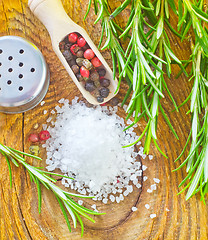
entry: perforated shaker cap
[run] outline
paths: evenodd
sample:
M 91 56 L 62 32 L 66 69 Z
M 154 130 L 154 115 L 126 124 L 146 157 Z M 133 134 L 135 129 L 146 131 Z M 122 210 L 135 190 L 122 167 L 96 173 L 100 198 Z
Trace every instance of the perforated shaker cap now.
M 20 37 L 14 36 L 4 36 L 0 38 L 0 112 L 11 113 L 18 113 L 26 111 L 36 106 L 44 97 L 48 89 L 49 83 L 49 71 L 46 63 L 42 54 L 36 46 L 30 42 Z

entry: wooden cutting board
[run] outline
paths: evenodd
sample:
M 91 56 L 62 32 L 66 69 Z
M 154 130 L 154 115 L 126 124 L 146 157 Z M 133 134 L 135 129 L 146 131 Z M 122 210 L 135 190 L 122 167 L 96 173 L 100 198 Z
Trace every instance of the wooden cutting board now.
M 174 160 L 182 150 L 190 129 L 190 116 L 185 114 L 190 106 L 187 105 L 180 109 L 179 113 L 171 112 L 173 106 L 167 94 L 163 106 L 181 141 L 176 140 L 163 119 L 159 117 L 158 135 L 160 148 L 166 153 L 169 158 L 165 160 L 152 144 L 150 152 L 154 159 L 141 159 L 143 165 L 148 166 L 143 175 L 148 177 L 146 181 L 141 180 L 142 188 L 136 189 L 120 204 L 110 203 L 106 205 L 98 203 L 98 209 L 108 214 L 97 218 L 95 225 L 85 220 L 85 233 L 82 239 L 91 240 L 98 240 L 173 239 L 183 240 L 190 239 L 208 239 L 208 231 L 207 227 L 208 221 L 207 214 L 208 208 L 200 200 L 200 195 L 195 196 L 186 203 L 184 194 L 177 196 L 178 190 L 178 185 L 185 176 L 184 169 L 174 173 L 170 172 L 182 162 L 174 163 Z M 28 151 L 30 145 L 27 140 L 28 135 L 34 131 L 33 127 L 37 122 L 39 125 L 38 132 L 42 125 L 50 115 L 50 111 L 56 106 L 59 99 L 64 97 L 71 100 L 76 96 L 82 97 L 53 51 L 48 33 L 44 27 L 33 15 L 28 8 L 26 0 L 0 0 L 0 36 L 9 35 L 15 35 L 23 37 L 35 43 L 43 53 L 50 68 L 51 78 L 50 86 L 43 106 L 39 105 L 35 108 L 23 114 L 10 115 L 0 114 L 0 142 L 17 149 Z M 32 239 L 43 240 L 47 239 L 74 240 L 80 239 L 80 228 L 74 229 L 69 233 L 63 216 L 55 198 L 51 193 L 43 188 L 43 199 L 42 214 L 38 213 L 37 193 L 35 185 L 31 183 L 28 175 L 22 167 L 18 168 L 12 165 L 13 179 L 13 187 L 9 187 L 8 169 L 4 158 L 0 157 L 1 170 L 0 177 L 0 240 Z M 96 45 L 98 45 L 101 29 L 99 24 L 93 25 L 95 17 L 91 10 L 86 22 L 82 22 L 87 8 L 88 1 L 80 0 L 63 0 L 64 8 L 73 20 L 85 28 Z M 168 86 L 178 105 L 189 95 L 192 86 L 183 75 L 178 80 L 175 77 L 179 69 L 173 65 L 173 73 L 171 79 L 166 78 Z M 182 42 L 169 31 L 172 47 L 179 59 L 188 59 L 190 52 L 188 41 Z M 129 12 L 125 11 L 117 18 L 117 22 L 124 28 Z M 45 166 L 45 152 L 41 148 L 42 163 L 28 158 L 28 162 L 37 166 Z M 157 190 L 148 194 L 147 189 L 154 183 L 153 178 L 158 178 L 162 181 L 157 185 Z M 123 83 L 118 97 L 122 99 L 128 86 Z M 107 49 L 102 54 L 111 66 L 110 53 Z M 112 10 L 123 1 L 113 0 L 110 2 Z M 145 124 L 141 120 L 136 131 L 140 134 Z M 171 16 L 171 24 L 176 25 L 177 19 Z M 132 205 L 139 209 L 135 212 L 131 212 Z M 121 116 L 125 117 L 124 110 L 118 110 Z M 156 218 L 151 219 L 149 214 L 156 214 Z M 91 202 L 85 202 L 86 207 L 90 207 Z M 150 209 L 145 209 L 145 204 L 150 204 Z M 43 114 L 43 110 L 47 110 L 47 114 Z

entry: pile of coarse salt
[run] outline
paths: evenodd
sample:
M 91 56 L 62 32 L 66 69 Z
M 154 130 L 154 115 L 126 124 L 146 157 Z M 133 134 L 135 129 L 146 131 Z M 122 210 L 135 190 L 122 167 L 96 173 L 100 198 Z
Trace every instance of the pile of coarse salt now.
M 119 117 L 116 113 L 118 109 L 117 107 L 98 106 L 95 108 L 87 108 L 83 102 L 78 102 L 78 98 L 75 98 L 70 105 L 68 100 L 62 99 L 58 102 L 64 105 L 62 107 L 56 106 L 57 117 L 52 127 L 47 127 L 47 130 L 50 132 L 51 136 L 44 145 L 47 151 L 47 158 L 46 163 L 48 164 L 47 168 L 50 172 L 57 168 L 69 176 L 74 178 L 74 180 L 63 178 L 62 183 L 66 186 L 76 190 L 82 194 L 94 195 L 94 200 L 101 200 L 106 204 L 108 200 L 119 203 L 126 196 L 133 191 L 133 184 L 138 188 L 142 187 L 137 180 L 142 174 L 141 164 L 138 160 L 137 156 L 143 154 L 135 152 L 133 147 L 121 148 L 133 142 L 138 138 L 132 127 L 124 132 L 123 130 L 126 126 L 123 118 Z

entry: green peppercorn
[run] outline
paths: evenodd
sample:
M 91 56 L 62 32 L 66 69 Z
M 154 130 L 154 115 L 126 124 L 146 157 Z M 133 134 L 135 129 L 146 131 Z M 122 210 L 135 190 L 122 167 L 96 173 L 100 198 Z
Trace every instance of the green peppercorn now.
M 83 64 L 84 58 L 78 58 L 77 57 L 76 62 L 78 66 L 83 66 Z
M 100 84 L 100 81 L 99 80 L 95 80 L 94 83 L 94 84 L 98 89 L 101 85 Z
M 83 64 L 83 66 L 89 70 L 92 69 L 92 64 L 88 59 L 84 59 Z
M 40 152 L 39 147 L 40 146 L 35 145 L 31 145 L 29 148 L 30 155 L 31 154 L 37 156 L 38 156 Z

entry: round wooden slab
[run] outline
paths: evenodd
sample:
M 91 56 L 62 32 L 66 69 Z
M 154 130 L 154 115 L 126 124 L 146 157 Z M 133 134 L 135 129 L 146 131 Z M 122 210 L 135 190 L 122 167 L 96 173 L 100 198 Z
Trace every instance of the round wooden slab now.
M 176 239 L 180 240 L 193 239 L 208 239 L 208 229 L 207 206 L 202 203 L 198 195 L 187 202 L 185 200 L 185 194 L 177 195 L 179 191 L 178 186 L 185 175 L 185 168 L 173 174 L 172 170 L 182 162 L 174 163 L 174 159 L 179 155 L 183 148 L 190 129 L 190 116 L 185 114 L 189 108 L 188 104 L 177 112 L 171 112 L 173 106 L 167 94 L 162 103 L 164 108 L 181 141 L 176 140 L 163 119 L 159 116 L 158 133 L 158 144 L 169 158 L 165 160 L 152 143 L 150 153 L 153 157 L 152 161 L 147 157 L 141 160 L 143 165 L 148 167 L 143 174 L 146 180 L 142 182 L 142 188 L 135 190 L 119 204 L 113 203 L 104 204 L 97 202 L 98 210 L 108 213 L 104 216 L 95 217 L 95 225 L 85 220 L 85 233 L 82 239 L 89 240 L 117 240 Z M 13 35 L 24 37 L 37 45 L 45 57 L 51 71 L 51 83 L 43 106 L 39 105 L 35 108 L 23 114 L 10 115 L 0 114 L 0 142 L 17 149 L 28 151 L 30 145 L 27 140 L 28 135 L 33 131 L 34 124 L 39 123 L 38 131 L 42 130 L 42 124 L 46 123 L 51 111 L 58 103 L 58 99 L 65 98 L 71 100 L 76 96 L 82 97 L 53 51 L 48 33 L 41 23 L 35 18 L 28 8 L 26 0 L 1 0 L 0 5 L 0 36 Z M 31 183 L 28 175 L 23 167 L 12 166 L 13 178 L 13 187 L 9 187 L 9 173 L 5 159 L 0 156 L 1 171 L 0 178 L 0 239 L 51 240 L 80 240 L 80 227 L 69 232 L 65 221 L 55 197 L 47 190 L 43 188 L 43 201 L 41 214 L 38 213 L 37 193 L 35 185 Z M 96 45 L 98 45 L 101 31 L 100 24 L 93 25 L 95 17 L 91 10 L 86 22 L 82 22 L 87 8 L 87 1 L 79 0 L 63 0 L 64 8 L 74 21 L 85 28 Z M 175 78 L 179 70 L 177 66 L 173 66 L 173 73 L 171 79 L 166 78 L 168 86 L 178 105 L 180 105 L 190 93 L 191 85 L 183 75 L 179 79 Z M 190 53 L 189 42 L 185 40 L 182 44 L 179 39 L 169 32 L 170 39 L 173 50 L 180 59 L 187 59 Z M 124 28 L 129 14 L 128 9 L 115 20 Z M 45 153 L 42 149 L 43 162 L 27 159 L 28 162 L 37 166 L 45 166 Z M 157 190 L 151 193 L 147 191 L 154 182 L 153 178 L 157 178 L 161 180 L 157 186 Z M 119 95 L 120 100 L 123 98 L 128 86 L 123 82 Z M 138 123 L 137 133 L 141 134 L 145 124 L 143 120 Z M 107 49 L 103 55 L 111 66 L 110 53 Z M 121 0 L 110 1 L 112 9 L 121 4 Z M 177 26 L 177 20 L 171 13 L 171 22 L 173 26 Z M 91 201 L 84 202 L 88 208 L 95 202 Z M 134 212 L 130 209 L 135 206 L 139 209 Z M 155 218 L 150 218 L 150 214 L 156 214 Z M 150 208 L 146 209 L 144 204 L 149 204 Z M 124 110 L 119 115 L 125 117 Z M 42 114 L 44 110 L 48 110 L 46 114 Z M 127 43 L 123 43 L 124 48 Z

